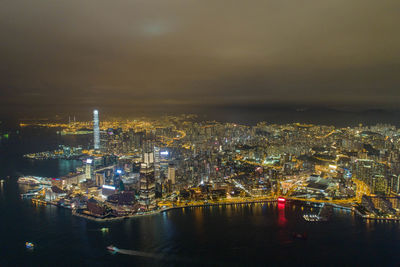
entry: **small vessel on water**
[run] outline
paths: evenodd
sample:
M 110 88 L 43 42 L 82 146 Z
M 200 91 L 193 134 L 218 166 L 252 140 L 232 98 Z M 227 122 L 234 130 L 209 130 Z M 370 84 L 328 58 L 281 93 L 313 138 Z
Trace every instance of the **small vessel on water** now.
M 327 221 L 329 220 L 325 217 L 320 216 L 316 214 L 304 214 L 303 217 L 306 221 L 313 222 L 322 222 Z
M 34 244 L 30 242 L 26 242 L 25 244 L 26 248 L 31 249 L 33 249 L 34 248 Z
M 109 251 L 113 252 L 117 252 L 118 250 L 118 248 L 113 245 L 109 245 L 107 248 Z
M 333 207 L 330 205 L 326 205 L 324 203 L 318 214 L 304 214 L 303 217 L 306 221 L 311 222 L 325 222 L 329 221 L 331 217 L 333 212 Z
M 40 183 L 41 182 L 37 179 L 31 176 L 26 176 L 28 177 L 20 177 L 17 182 L 17 183 L 21 184 L 34 185 L 39 185 Z

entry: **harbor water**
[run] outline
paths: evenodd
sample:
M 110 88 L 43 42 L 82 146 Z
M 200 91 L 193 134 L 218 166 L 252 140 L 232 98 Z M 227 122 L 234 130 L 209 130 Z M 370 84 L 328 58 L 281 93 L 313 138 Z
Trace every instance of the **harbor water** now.
M 342 264 L 356 266 L 360 265 L 397 266 L 400 261 L 398 246 L 400 239 L 400 222 L 363 221 L 349 211 L 334 209 L 330 221 L 322 223 L 307 223 L 302 216 L 305 212 L 318 212 L 317 208 L 306 207 L 300 205 L 268 203 L 178 209 L 155 215 L 110 222 L 95 222 L 71 215 L 71 210 L 50 206 L 36 205 L 20 198 L 20 194 L 31 188 L 16 183 L 19 174 L 56 177 L 72 171 L 82 163 L 78 161 L 54 160 L 35 161 L 22 158 L 23 153 L 35 152 L 39 148 L 53 149 L 60 142 L 75 144 L 84 143 L 84 137 L 60 137 L 52 132 L 47 132 L 39 136 L 21 138 L 1 145 L 0 168 L 0 176 L 3 181 L 0 185 L 0 266 L 62 266 L 69 265 L 108 266 L 112 265 L 127 266 L 267 266 L 319 265 L 326 266 Z M 110 253 L 106 247 L 112 244 L 120 249 L 120 253 Z M 307 233 L 307 240 L 293 238 L 293 233 Z M 24 246 L 27 241 L 35 244 L 34 249 L 28 249 Z M 34 139 L 35 144 L 28 142 L 23 138 Z

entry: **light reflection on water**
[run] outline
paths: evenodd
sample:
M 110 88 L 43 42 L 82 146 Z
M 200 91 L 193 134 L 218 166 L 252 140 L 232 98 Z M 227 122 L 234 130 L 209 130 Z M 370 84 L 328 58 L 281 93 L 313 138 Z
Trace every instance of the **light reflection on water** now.
M 324 263 L 322 258 L 308 256 L 307 251 L 325 247 L 332 243 L 337 245 L 330 247 L 333 253 L 341 253 L 351 261 L 352 254 L 372 246 L 382 246 L 381 238 L 377 238 L 376 231 L 380 231 L 382 236 L 390 237 L 398 236 L 399 224 L 390 225 L 377 222 L 361 222 L 350 213 L 334 209 L 333 221 L 321 224 L 308 223 L 301 219 L 301 214 L 308 212 L 311 208 L 286 203 L 281 205 L 274 203 L 233 205 L 214 207 L 199 207 L 173 210 L 161 214 L 108 223 L 91 222 L 70 215 L 70 211 L 49 206 L 33 206 L 26 202 L 19 200 L 24 205 L 16 207 L 18 211 L 25 210 L 24 214 L 10 216 L 24 223 L 25 228 L 19 242 L 29 238 L 38 243 L 40 248 L 30 256 L 51 254 L 50 258 L 56 258 L 65 253 L 72 255 L 70 261 L 78 263 L 78 257 L 90 258 L 96 262 L 143 265 L 155 260 L 162 264 L 165 259 L 143 259 L 134 255 L 110 255 L 104 247 L 113 244 L 120 248 L 148 253 L 171 255 L 168 262 L 176 256 L 192 259 L 200 265 L 204 261 L 226 262 L 239 265 L 246 262 L 251 265 L 264 263 L 266 256 L 271 262 L 296 263 L 289 260 L 298 257 L 318 263 Z M 292 232 L 307 233 L 309 237 L 308 241 L 292 239 Z M 89 229 L 100 229 L 104 227 L 110 228 L 107 234 Z M 23 251 L 18 251 L 19 255 L 25 255 Z M 180 264 L 172 260 L 172 265 Z

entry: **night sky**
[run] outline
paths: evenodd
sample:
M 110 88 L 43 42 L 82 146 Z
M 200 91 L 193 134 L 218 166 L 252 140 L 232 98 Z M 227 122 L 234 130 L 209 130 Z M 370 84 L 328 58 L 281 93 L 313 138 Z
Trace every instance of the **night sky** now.
M 71 112 L 85 112 L 95 107 L 115 114 L 174 111 L 189 112 L 210 106 L 296 105 L 400 107 L 400 1 L 370 0 L 252 0 L 246 1 L 208 0 L 195 1 L 189 0 L 67 0 L 2 0 L 0 6 L 0 112 L 27 116 Z

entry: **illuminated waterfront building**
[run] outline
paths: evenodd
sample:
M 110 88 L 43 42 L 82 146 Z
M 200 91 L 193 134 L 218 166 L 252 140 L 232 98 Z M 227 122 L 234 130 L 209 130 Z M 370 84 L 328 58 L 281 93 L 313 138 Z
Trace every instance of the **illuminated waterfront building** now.
M 140 173 L 140 189 L 139 202 L 142 207 L 147 210 L 153 209 L 155 206 L 155 186 L 154 163 L 154 153 L 147 148 L 143 154 L 143 159 L 141 164 Z
M 94 142 L 94 148 L 95 150 L 99 150 L 100 148 L 100 136 L 99 121 L 99 117 L 98 110 L 94 110 L 93 113 L 93 124 Z
M 85 167 L 85 176 L 86 180 L 92 180 L 93 176 L 93 159 L 90 158 L 86 160 Z
M 391 178 L 391 187 L 392 191 L 396 193 L 400 193 L 400 175 L 392 175 Z

